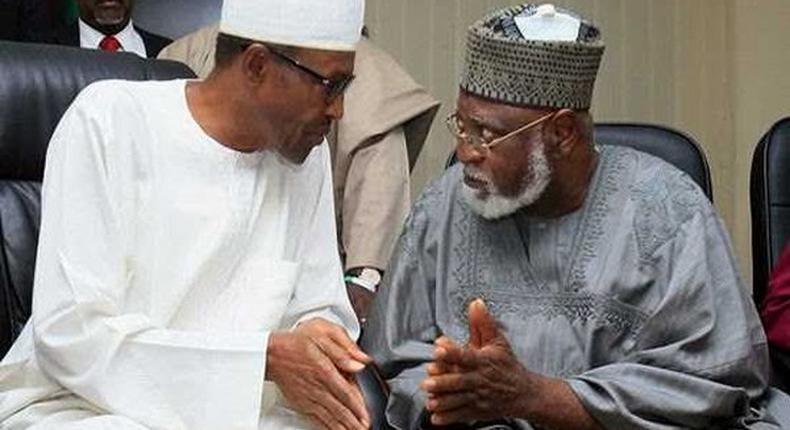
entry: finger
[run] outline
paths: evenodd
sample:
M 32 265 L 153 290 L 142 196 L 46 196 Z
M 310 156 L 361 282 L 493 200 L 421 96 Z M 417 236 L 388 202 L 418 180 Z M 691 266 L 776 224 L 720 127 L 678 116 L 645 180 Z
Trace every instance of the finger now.
M 348 351 L 334 341 L 335 340 L 327 335 L 323 336 L 315 337 L 312 340 L 318 347 L 332 362 L 336 367 L 342 371 L 350 373 L 355 373 L 360 371 L 365 368 L 365 364 L 356 360 L 350 355 Z
M 470 391 L 474 391 L 475 385 L 475 378 L 472 374 L 456 373 L 454 374 L 448 374 L 437 376 L 432 376 L 424 380 L 421 384 L 421 388 L 429 394 L 437 394 L 452 393 Z
M 427 365 L 426 369 L 428 376 L 435 376 L 447 373 L 451 373 L 451 367 L 442 362 L 432 362 Z M 453 374 L 457 372 L 452 372 Z
M 345 330 L 334 324 L 329 332 L 330 337 L 341 347 L 355 360 L 364 364 L 369 364 L 373 362 L 372 358 L 362 351 L 356 343 L 350 338 Z
M 428 399 L 426 403 L 426 408 L 431 412 L 443 412 L 467 406 L 468 405 L 474 403 L 477 397 L 473 392 L 461 392 L 459 393 L 445 394 Z
M 332 429 L 359 429 L 368 427 L 356 417 L 353 413 L 334 397 L 330 395 L 323 395 L 318 402 L 317 410 L 315 413 L 323 423 Z
M 477 415 L 473 408 L 463 407 L 464 408 L 459 408 L 449 411 L 438 412 L 431 415 L 431 423 L 435 425 L 441 426 L 459 423 L 466 423 L 477 420 Z
M 313 411 L 307 414 L 308 418 L 316 424 L 319 428 L 327 430 L 331 430 L 339 428 L 340 424 L 330 415 L 324 411 L 318 412 Z
M 470 338 L 470 344 L 475 348 L 480 349 L 485 345 L 495 342 L 500 336 L 500 331 L 496 321 L 488 311 L 487 307 L 482 299 L 476 299 L 469 304 L 468 311 Z
M 445 336 L 442 336 L 434 341 L 434 358 L 438 359 L 442 359 L 447 353 L 453 354 L 458 353 L 462 350 L 461 346 L 451 339 Z
M 342 422 L 341 417 L 338 416 L 332 413 L 332 409 L 327 405 L 320 401 L 314 404 L 315 409 L 311 415 L 315 418 L 314 421 L 320 422 L 324 428 L 333 430 L 338 429 L 338 430 L 345 429 L 355 429 L 352 424 Z
M 477 361 L 477 357 L 474 351 L 462 348 L 454 344 L 449 344 L 443 343 L 435 347 L 434 352 L 434 358 L 436 362 L 446 367 L 459 366 L 465 368 L 475 368 Z
M 446 336 L 441 336 L 434 341 L 434 347 L 453 348 L 461 348 L 460 344 L 459 344 L 452 339 Z
M 324 403 L 326 400 L 326 395 L 315 390 L 308 393 L 308 404 L 307 409 L 303 410 L 310 420 L 319 425 L 320 428 L 325 429 L 332 429 L 341 428 L 341 425 L 337 419 L 327 409 Z
M 358 422 L 363 423 L 369 423 L 370 420 L 364 400 L 358 387 L 345 379 L 341 374 L 333 368 L 325 380 L 331 394 L 343 407 L 342 409 L 349 411 L 355 416 Z

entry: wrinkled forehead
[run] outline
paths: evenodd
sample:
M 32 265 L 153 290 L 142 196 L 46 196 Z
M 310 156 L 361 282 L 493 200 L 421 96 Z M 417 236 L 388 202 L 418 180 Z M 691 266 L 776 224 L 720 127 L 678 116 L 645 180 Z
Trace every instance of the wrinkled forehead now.
M 459 117 L 463 120 L 469 121 L 470 120 L 484 126 L 490 126 L 496 129 L 506 129 L 516 123 L 520 123 L 538 118 L 550 112 L 551 109 L 539 107 L 521 106 L 506 103 L 470 93 L 461 89 L 459 93 L 456 106 Z

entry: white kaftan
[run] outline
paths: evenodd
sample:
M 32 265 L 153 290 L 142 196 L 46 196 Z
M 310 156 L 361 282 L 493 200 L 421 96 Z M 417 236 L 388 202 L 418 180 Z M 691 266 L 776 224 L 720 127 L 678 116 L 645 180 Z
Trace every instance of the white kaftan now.
M 104 81 L 86 87 L 66 113 L 55 132 L 48 151 L 43 190 L 43 211 L 34 288 L 33 317 L 0 366 L 0 429 L 100 429 L 234 430 L 306 428 L 304 420 L 286 408 L 273 383 L 264 382 L 267 335 L 274 330 L 287 330 L 306 318 L 321 317 L 345 326 L 354 338 L 359 330 L 344 289 L 334 226 L 330 159 L 326 143 L 314 149 L 303 165 L 290 165 L 271 152 L 241 153 L 224 147 L 204 133 L 191 115 L 185 97 L 185 81 L 151 82 Z

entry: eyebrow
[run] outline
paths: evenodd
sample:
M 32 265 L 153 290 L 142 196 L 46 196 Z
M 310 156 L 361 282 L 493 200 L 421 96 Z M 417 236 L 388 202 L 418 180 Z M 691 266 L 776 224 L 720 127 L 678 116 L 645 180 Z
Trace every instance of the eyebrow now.
M 468 120 L 472 122 L 475 126 L 488 129 L 495 132 L 504 133 L 507 131 L 507 127 L 506 127 L 500 122 L 496 120 L 486 119 L 480 117 L 473 114 L 465 115 Z

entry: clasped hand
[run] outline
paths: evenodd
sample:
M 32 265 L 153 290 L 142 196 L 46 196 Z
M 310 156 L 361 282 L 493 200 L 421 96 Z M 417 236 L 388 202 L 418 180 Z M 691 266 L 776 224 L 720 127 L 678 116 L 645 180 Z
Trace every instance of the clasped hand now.
M 518 361 L 509 343 L 488 311 L 483 301 L 478 299 L 471 303 L 468 312 L 469 318 L 470 342 L 463 348 L 448 337 L 440 337 L 435 341 L 433 362 L 428 365 L 428 376 L 420 386 L 427 394 L 426 408 L 431 414 L 431 422 L 435 425 L 445 425 L 497 419 L 522 415 L 524 396 L 528 394 L 532 374 Z
M 360 430 L 369 428 L 370 421 L 360 389 L 354 381 L 351 375 L 362 370 L 371 360 L 348 336 L 342 328 L 323 319 L 313 319 L 302 323 L 292 332 L 275 332 L 270 335 L 266 371 L 266 379 L 276 383 L 285 397 L 295 409 L 309 417 L 314 423 L 326 429 L 347 429 Z

